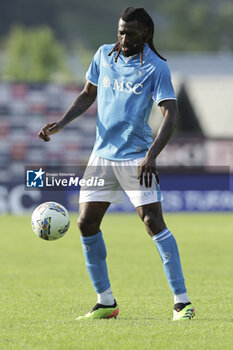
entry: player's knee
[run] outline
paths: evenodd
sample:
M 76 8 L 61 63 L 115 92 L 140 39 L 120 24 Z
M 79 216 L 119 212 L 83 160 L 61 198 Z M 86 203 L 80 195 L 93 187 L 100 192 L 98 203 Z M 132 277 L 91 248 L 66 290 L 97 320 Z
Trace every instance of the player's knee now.
M 84 217 L 80 216 L 77 221 L 78 227 L 82 236 L 88 236 L 93 235 L 99 232 L 99 227 L 98 223 L 94 220 L 93 221 Z
M 163 230 L 166 226 L 163 220 L 160 216 L 157 216 L 153 214 L 147 214 L 143 217 L 143 221 L 147 229 L 148 233 L 152 236 L 157 234 Z
M 148 214 L 144 216 L 143 221 L 146 226 L 147 227 L 151 229 L 151 228 L 155 226 L 156 222 L 155 217 L 151 215 Z

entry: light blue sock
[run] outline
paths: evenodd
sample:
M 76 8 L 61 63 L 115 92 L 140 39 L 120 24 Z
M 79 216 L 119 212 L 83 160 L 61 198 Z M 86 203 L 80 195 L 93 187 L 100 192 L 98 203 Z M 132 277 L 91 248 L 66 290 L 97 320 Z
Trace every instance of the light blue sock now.
M 110 286 L 108 275 L 106 260 L 106 256 L 107 256 L 105 244 L 102 235 L 102 231 L 92 236 L 85 237 L 81 236 L 81 240 L 85 259 L 86 261 L 86 265 L 90 278 L 96 292 L 97 293 L 101 293 L 108 289 Z
M 186 289 L 183 275 L 181 265 L 179 253 L 176 241 L 170 230 L 166 228 L 158 234 L 153 236 L 152 238 L 156 245 L 159 253 L 162 260 L 166 276 L 169 284 L 172 291 L 174 295 L 185 293 Z

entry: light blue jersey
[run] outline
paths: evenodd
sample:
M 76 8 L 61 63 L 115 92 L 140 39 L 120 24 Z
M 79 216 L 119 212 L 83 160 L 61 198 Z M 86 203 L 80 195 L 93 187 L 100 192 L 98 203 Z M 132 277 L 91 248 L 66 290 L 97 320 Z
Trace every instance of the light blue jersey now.
M 116 53 L 108 56 L 114 45 L 105 45 L 101 46 L 95 55 L 89 68 L 86 75 L 86 79 L 98 87 L 97 99 L 98 109 L 96 139 L 94 147 L 94 152 L 100 157 L 112 160 L 118 161 L 144 157 L 152 142 L 152 132 L 148 125 L 148 121 L 154 100 L 158 105 L 162 100 L 176 99 L 175 93 L 171 81 L 170 71 L 166 62 L 158 57 L 146 44 L 144 48 L 143 57 L 143 65 L 140 64 L 140 55 L 138 54 L 130 58 L 124 57 L 121 52 L 116 63 L 114 60 Z

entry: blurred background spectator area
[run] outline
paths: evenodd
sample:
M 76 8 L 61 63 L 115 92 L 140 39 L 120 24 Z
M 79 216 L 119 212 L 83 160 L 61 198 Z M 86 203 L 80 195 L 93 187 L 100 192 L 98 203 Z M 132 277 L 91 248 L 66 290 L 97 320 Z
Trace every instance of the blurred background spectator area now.
M 36 165 L 45 164 L 49 164 L 72 165 L 78 162 L 85 162 L 89 154 L 95 138 L 96 108 L 96 103 L 85 113 L 85 117 L 80 117 L 78 122 L 74 122 L 67 126 L 64 131 L 53 137 L 52 142 L 46 143 L 42 142 L 38 137 L 38 133 L 42 126 L 46 123 L 58 120 L 64 112 L 70 105 L 79 92 L 81 87 L 70 85 L 61 86 L 50 84 L 24 84 L 5 83 L 0 85 L 0 158 L 1 170 L 0 175 L 1 181 L 8 180 L 10 176 L 15 179 L 22 176 L 24 172 L 24 166 L 28 164 Z

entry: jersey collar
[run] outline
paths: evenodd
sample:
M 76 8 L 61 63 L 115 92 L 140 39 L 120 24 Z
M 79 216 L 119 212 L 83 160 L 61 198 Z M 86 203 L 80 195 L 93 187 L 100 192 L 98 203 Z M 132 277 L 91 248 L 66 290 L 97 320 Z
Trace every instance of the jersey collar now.
M 134 58 L 140 59 L 140 55 L 139 53 L 128 57 L 125 57 L 122 53 L 120 54 L 124 62 L 127 63 L 133 59 Z M 144 57 L 147 56 L 150 50 L 150 48 L 148 44 L 146 43 L 143 50 L 143 55 Z

